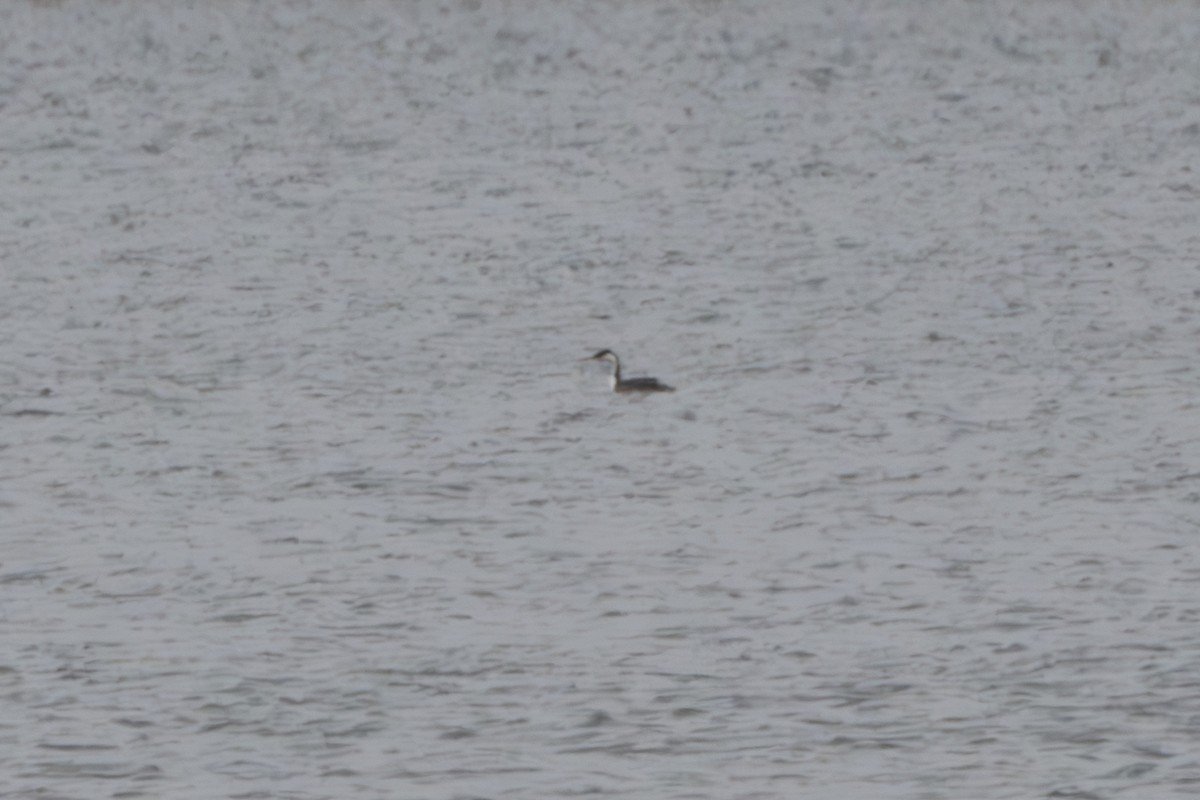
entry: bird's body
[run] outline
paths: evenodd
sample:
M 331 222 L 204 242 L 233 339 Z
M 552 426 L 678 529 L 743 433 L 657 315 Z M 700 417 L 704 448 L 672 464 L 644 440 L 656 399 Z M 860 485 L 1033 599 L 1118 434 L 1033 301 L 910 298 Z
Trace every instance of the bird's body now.
M 654 378 L 640 378 L 622 379 L 619 359 L 616 354 L 609 350 L 602 350 L 584 360 L 600 360 L 609 362 L 614 366 L 611 381 L 613 391 L 619 393 L 633 393 L 674 392 L 674 388 L 662 383 Z

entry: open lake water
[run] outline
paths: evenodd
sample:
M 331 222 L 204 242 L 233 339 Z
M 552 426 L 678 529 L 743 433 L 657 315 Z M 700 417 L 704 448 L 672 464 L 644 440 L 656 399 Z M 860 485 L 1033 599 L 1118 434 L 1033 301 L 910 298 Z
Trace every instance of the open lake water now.
M 1200 20 L 1192 3 L 745 2 L 79 3 L 28 0 L 0 6 L 0 797 L 24 798 L 743 798 L 1185 798 L 1200 792 L 1200 411 L 1195 364 L 1200 343 Z M 611 394 L 603 366 L 579 361 L 602 347 L 618 351 L 628 375 L 653 374 L 679 391 L 642 398 Z

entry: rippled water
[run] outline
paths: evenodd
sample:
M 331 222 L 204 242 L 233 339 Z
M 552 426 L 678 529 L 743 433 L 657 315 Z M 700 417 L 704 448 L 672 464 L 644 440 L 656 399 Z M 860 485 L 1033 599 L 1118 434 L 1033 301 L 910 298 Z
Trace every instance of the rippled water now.
M 832 798 L 1191 797 L 1200 778 L 1197 409 L 1196 115 L 1197 23 L 1184 4 L 1048 3 L 1004 9 L 954 3 L 540 4 L 61 4 L 38 1 L 0 7 L 0 169 L 5 233 L 0 234 L 0 794 L 7 797 Z M 604 346 L 620 352 L 628 374 L 654 374 L 679 391 L 640 399 L 609 394 L 604 369 L 578 360 Z

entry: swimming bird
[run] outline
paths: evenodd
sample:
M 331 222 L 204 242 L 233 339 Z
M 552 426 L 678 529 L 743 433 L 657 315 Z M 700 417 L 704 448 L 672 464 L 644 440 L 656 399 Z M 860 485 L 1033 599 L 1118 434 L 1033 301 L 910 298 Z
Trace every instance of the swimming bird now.
M 666 385 L 654 378 L 638 378 L 622 379 L 619 359 L 616 354 L 610 350 L 605 349 L 583 360 L 598 360 L 610 362 L 613 366 L 612 385 L 613 391 L 619 393 L 628 393 L 671 392 L 675 391 L 673 387 Z

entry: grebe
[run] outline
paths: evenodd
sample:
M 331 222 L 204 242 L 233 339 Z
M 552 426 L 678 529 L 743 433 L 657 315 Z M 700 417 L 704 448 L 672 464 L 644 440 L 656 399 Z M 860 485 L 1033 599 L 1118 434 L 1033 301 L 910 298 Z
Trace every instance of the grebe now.
M 597 360 L 608 361 L 613 365 L 612 386 L 614 392 L 620 393 L 643 392 L 671 392 L 675 391 L 673 387 L 664 384 L 653 378 L 640 378 L 622 379 L 621 374 L 620 362 L 616 354 L 610 350 L 605 349 L 583 360 Z

